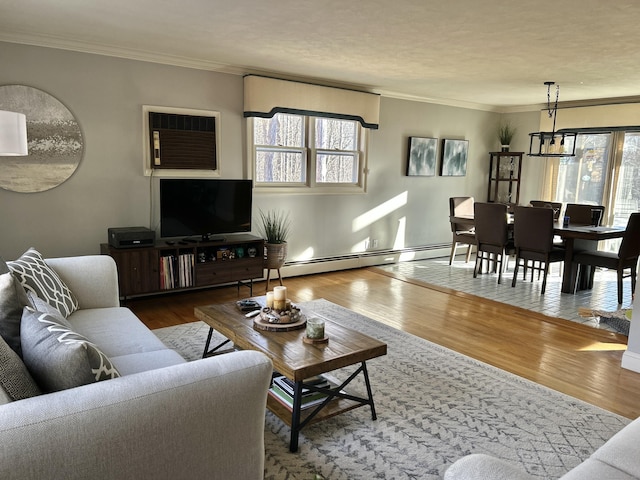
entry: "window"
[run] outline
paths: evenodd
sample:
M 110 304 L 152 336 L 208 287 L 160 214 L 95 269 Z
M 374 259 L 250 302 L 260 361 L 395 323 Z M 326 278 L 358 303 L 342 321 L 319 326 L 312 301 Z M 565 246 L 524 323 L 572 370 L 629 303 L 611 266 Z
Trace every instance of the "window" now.
M 357 121 L 279 113 L 270 118 L 253 118 L 248 121 L 252 132 L 253 146 L 254 180 L 257 188 L 279 189 L 317 192 L 364 192 L 365 154 L 364 142 L 365 131 Z
M 578 134 L 576 141 L 576 157 L 561 157 L 558 172 L 557 187 L 554 201 L 569 203 L 585 203 L 597 205 L 603 203 L 610 151 L 611 135 L 607 134 Z
M 555 185 L 555 201 L 574 203 L 600 204 L 605 206 L 605 217 L 602 223 L 619 226 L 626 226 L 630 213 L 640 211 L 640 132 L 617 130 L 603 133 L 579 133 L 577 137 L 576 156 L 560 158 L 558 166 L 552 166 L 549 172 Z M 620 241 L 606 241 L 607 248 L 616 252 Z

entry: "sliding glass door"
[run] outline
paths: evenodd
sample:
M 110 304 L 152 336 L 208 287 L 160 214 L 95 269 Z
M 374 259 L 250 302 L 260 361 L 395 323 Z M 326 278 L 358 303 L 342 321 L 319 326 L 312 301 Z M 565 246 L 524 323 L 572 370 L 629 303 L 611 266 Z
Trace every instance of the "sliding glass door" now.
M 576 140 L 576 156 L 550 160 L 548 164 L 547 177 L 548 184 L 553 186 L 553 200 L 566 203 L 584 203 L 605 206 L 605 214 L 602 223 L 606 225 L 626 226 L 629 217 L 632 212 L 640 211 L 640 131 L 629 131 L 617 130 L 609 132 L 589 132 L 579 133 Z M 620 240 L 606 242 L 605 249 L 617 252 Z
M 640 211 L 640 132 L 619 132 L 624 134 L 622 141 L 622 149 L 619 166 L 614 169 L 615 174 L 614 178 L 615 192 L 613 204 L 613 225 L 625 226 L 631 213 Z
M 603 204 L 605 196 L 607 175 L 611 154 L 611 134 L 578 134 L 576 142 L 576 157 L 562 157 L 559 162 L 557 183 L 555 195 L 555 201 L 567 203 L 584 203 L 596 205 Z

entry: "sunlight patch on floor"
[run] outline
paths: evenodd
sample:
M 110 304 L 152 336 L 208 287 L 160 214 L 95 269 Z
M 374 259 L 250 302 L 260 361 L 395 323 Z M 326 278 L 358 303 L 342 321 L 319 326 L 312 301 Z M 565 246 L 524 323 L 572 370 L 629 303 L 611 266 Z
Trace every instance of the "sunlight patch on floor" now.
M 627 349 L 627 344 L 616 343 L 594 342 L 588 346 L 577 350 L 580 351 L 623 351 Z

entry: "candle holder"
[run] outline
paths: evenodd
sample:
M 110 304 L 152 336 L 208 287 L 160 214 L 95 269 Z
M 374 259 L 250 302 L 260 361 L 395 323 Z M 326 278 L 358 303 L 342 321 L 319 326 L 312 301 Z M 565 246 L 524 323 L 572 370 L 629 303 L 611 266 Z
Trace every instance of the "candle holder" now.
M 303 337 L 303 341 L 310 344 L 323 343 L 328 343 L 328 338 L 325 333 L 325 322 L 323 319 L 315 317 L 311 317 L 307 319 L 305 335 Z

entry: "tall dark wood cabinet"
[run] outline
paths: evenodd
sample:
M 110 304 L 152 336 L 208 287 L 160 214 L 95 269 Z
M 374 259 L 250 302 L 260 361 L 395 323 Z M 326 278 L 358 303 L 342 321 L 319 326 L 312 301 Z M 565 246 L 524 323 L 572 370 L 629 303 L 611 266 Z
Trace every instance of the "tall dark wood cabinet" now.
M 519 203 L 521 173 L 523 152 L 504 152 L 489 152 L 490 160 L 487 201 L 516 205 Z

